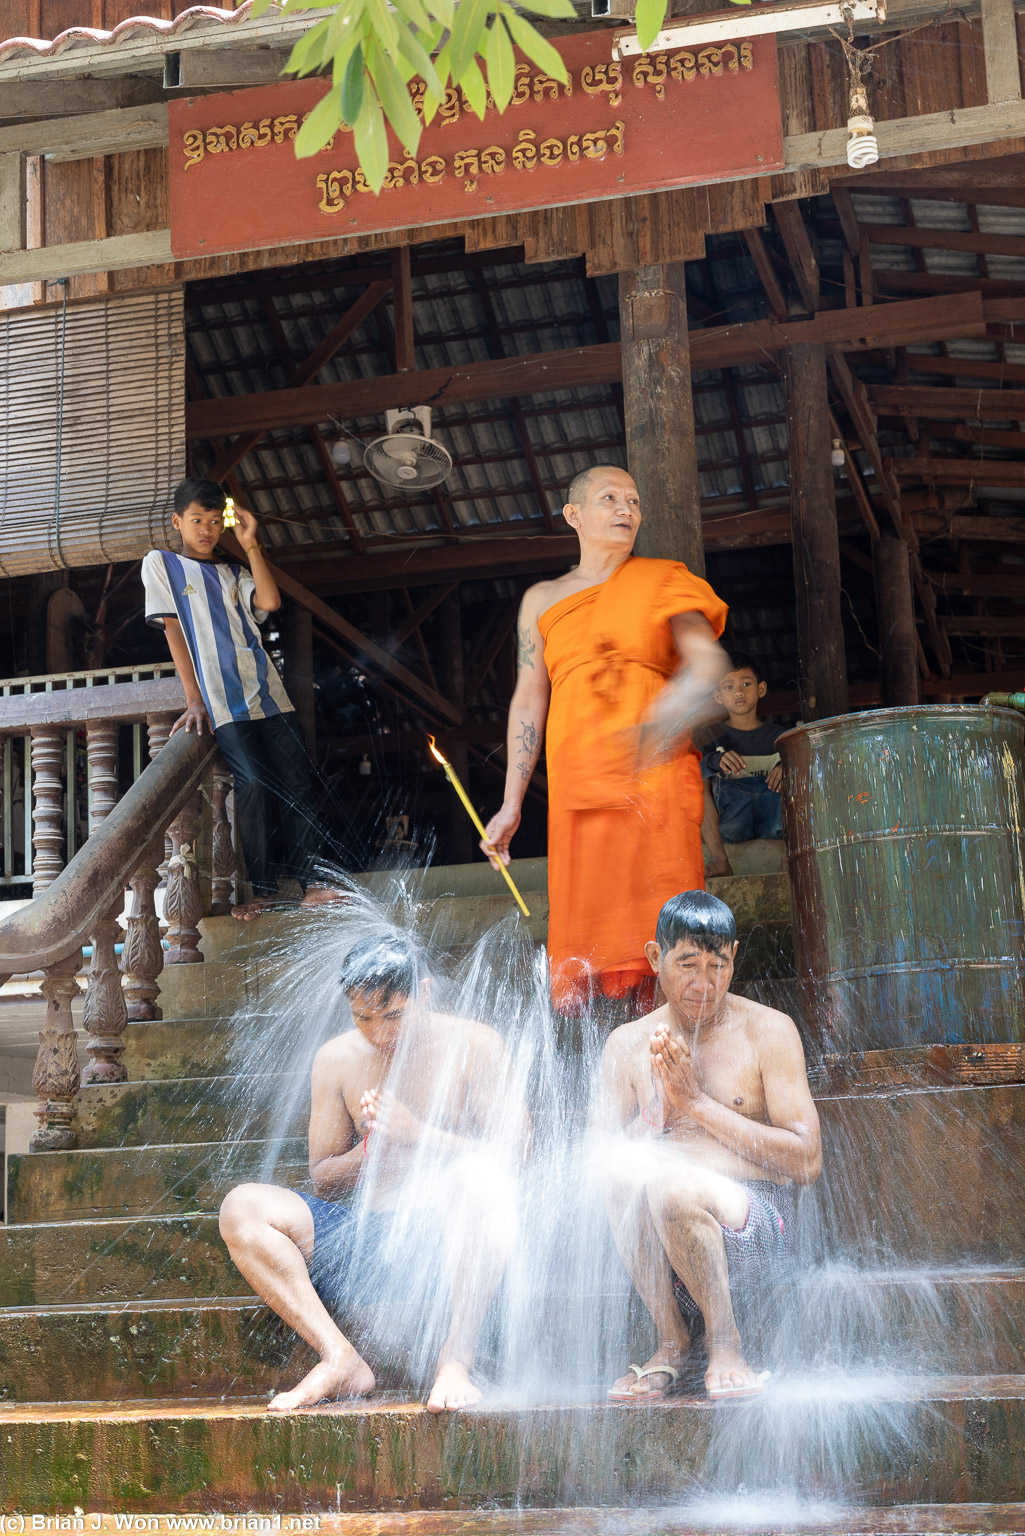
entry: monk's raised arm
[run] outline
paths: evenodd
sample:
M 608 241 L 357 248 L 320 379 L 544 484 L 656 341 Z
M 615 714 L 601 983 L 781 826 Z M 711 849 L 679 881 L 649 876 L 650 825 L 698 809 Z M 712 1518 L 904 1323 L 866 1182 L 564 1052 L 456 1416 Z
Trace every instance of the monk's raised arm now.
M 672 754 L 680 737 L 699 725 L 722 717 L 722 708 L 715 702 L 714 692 L 729 666 L 729 660 L 707 619 L 698 612 L 675 615 L 670 621 L 674 641 L 681 660 L 681 668 L 659 693 L 643 724 L 640 748 L 641 762 L 650 762 Z
M 517 681 L 510 705 L 507 732 L 507 770 L 503 806 L 487 825 L 485 838 L 480 846 L 497 868 L 493 850 L 505 865 L 510 863 L 509 843 L 520 822 L 522 802 L 541 751 L 550 697 L 550 682 L 543 654 L 543 642 L 537 623 L 544 599 L 541 588 L 536 586 L 528 590 L 523 599 L 517 623 Z

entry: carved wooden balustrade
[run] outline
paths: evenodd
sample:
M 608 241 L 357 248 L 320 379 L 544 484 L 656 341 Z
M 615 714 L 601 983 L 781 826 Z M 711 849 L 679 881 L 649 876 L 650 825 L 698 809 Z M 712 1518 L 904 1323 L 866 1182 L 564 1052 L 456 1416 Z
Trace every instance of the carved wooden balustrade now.
M 30 1144 L 35 1152 L 75 1147 L 75 1101 L 80 1085 L 123 1082 L 123 1032 L 128 1022 L 161 1019 L 159 978 L 164 965 L 201 962 L 198 925 L 204 905 L 196 847 L 205 804 L 211 852 L 208 911 L 227 912 L 234 896 L 235 859 L 231 820 L 231 779 L 209 736 L 168 732 L 184 705 L 180 685 L 173 676 L 0 696 L 0 741 L 21 737 L 28 741 L 26 797 L 32 804 L 31 868 L 33 901 L 0 924 L 0 980 L 40 970 L 47 1008 L 33 1079 L 40 1125 Z M 119 800 L 121 731 L 142 724 L 146 731 L 149 761 Z M 80 1076 L 71 1000 L 78 994 L 83 944 L 92 946 L 83 1013 L 87 1062 Z M 69 863 L 64 860 L 68 829 L 74 830 L 83 787 L 88 808 L 88 836 Z M 78 755 L 67 747 L 70 731 L 85 737 L 86 780 L 76 784 Z M 116 952 L 127 889 L 131 894 L 119 966 Z M 155 896 L 165 870 L 162 937 Z

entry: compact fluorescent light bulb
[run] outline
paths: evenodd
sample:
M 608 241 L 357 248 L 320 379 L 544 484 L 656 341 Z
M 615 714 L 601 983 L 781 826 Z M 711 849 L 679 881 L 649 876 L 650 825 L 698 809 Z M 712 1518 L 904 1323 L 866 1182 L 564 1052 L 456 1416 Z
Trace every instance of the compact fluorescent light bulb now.
M 234 500 L 232 497 L 227 497 L 223 515 L 223 528 L 228 529 L 235 527 L 237 523 Z

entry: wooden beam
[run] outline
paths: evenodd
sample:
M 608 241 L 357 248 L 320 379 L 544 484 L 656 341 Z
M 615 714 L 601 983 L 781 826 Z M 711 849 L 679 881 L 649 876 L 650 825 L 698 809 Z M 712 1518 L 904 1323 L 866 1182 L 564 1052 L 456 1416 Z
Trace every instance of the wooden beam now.
M 985 232 L 977 233 L 939 228 L 882 224 L 862 224 L 862 229 L 872 244 L 907 247 L 918 249 L 939 249 L 979 254 L 1025 256 L 1025 237 Z
M 208 48 L 202 50 L 186 51 L 180 54 L 179 75 L 179 88 L 183 90 L 215 89 L 220 90 L 274 83 L 279 80 L 288 61 L 290 50 L 269 48 L 261 49 Z
M 880 647 L 880 682 L 883 706 L 909 706 L 919 703 L 919 684 L 913 588 L 907 543 L 887 533 L 878 539 L 873 546 L 874 572 Z
M 392 283 L 386 279 L 371 283 L 335 324 L 326 336 L 301 364 L 295 367 L 286 384 L 285 389 L 298 388 L 310 382 L 337 353 L 364 321 L 390 289 Z M 264 434 L 262 430 L 239 435 L 220 453 L 207 477 L 219 483 L 260 440 Z
M 867 393 L 872 407 L 880 414 L 905 414 L 953 419 L 1025 421 L 1025 390 L 990 390 L 896 385 L 869 387 Z
M 956 636 L 974 636 L 994 638 L 1004 638 L 1025 637 L 1025 615 L 1016 616 L 964 615 L 944 615 L 939 622 L 946 634 Z
M 844 403 L 865 454 L 873 470 L 877 486 L 898 537 L 905 537 L 904 521 L 900 503 L 899 484 L 887 473 L 876 436 L 876 422 L 865 387 L 851 372 L 844 358 L 838 352 L 831 355 L 829 361 L 830 376 Z
M 988 101 L 993 104 L 1020 100 L 1022 96 L 1018 41 L 1013 0 L 981 0 L 982 34 Z
M 0 153 L 17 152 L 45 156 L 50 162 L 86 159 L 128 151 L 166 147 L 168 140 L 168 113 L 166 103 L 161 102 L 72 117 L 65 116 L 0 128 Z M 0 87 L 0 115 L 4 112 L 3 92 Z
M 915 458 L 888 458 L 885 462 L 889 471 L 901 480 L 932 482 L 951 485 L 970 485 L 1025 486 L 1025 461 L 1002 461 L 987 459 L 962 459 L 941 457 Z
M 876 542 L 880 536 L 880 527 L 859 467 L 856 462 L 832 410 L 829 415 L 831 436 L 835 439 L 839 439 L 843 451 L 846 474 L 853 496 L 871 539 Z
M 799 687 L 803 719 L 812 720 L 847 712 L 848 690 L 843 632 L 840 566 L 834 480 L 831 462 L 825 347 L 800 345 L 789 350 L 786 360 L 787 428 L 792 505 L 794 569 L 797 609 Z
M 788 260 L 805 307 L 814 314 L 821 304 L 819 266 L 800 207 L 797 200 L 773 204 L 773 214 L 787 253 Z
M 1019 574 L 1015 575 L 1010 567 L 1007 575 L 976 574 L 964 575 L 959 572 L 930 572 L 931 580 L 938 591 L 953 593 L 966 598 L 1012 598 L 1025 601 L 1025 566 L 1021 566 Z
M 951 109 L 940 112 L 875 122 L 880 159 L 917 155 L 945 149 L 1025 138 L 1025 102 L 1011 101 L 976 107 Z M 822 169 L 846 164 L 848 133 L 844 127 L 787 136 L 784 140 L 785 171 Z M 870 174 L 861 185 L 869 185 Z
M 955 356 L 930 356 L 907 354 L 905 364 L 909 372 L 948 376 L 984 379 L 1000 384 L 1025 383 L 1025 366 L 1010 364 L 1003 361 L 987 361 Z
M 537 574 L 566 568 L 580 557 L 577 535 L 538 536 L 478 536 L 456 544 L 415 545 L 401 550 L 389 548 L 359 556 L 347 555 L 330 562 L 316 553 L 316 545 L 292 546 L 290 559 L 280 561 L 280 568 L 295 575 L 301 581 L 341 594 L 405 586 L 421 586 L 488 575 Z
M 87 79 L 69 80 L 63 83 L 5 82 L 0 90 L 0 120 L 9 126 L 11 120 L 48 119 L 61 116 L 87 115 L 164 101 L 164 93 L 159 78 L 127 76 L 107 80 Z
M 9 151 L 0 153 L 0 251 L 19 251 L 25 249 L 27 234 L 27 203 L 26 158 L 22 153 Z
M 1025 432 L 1014 430 L 1000 430 L 973 424 L 954 424 L 925 420 L 922 424 L 925 431 L 931 436 L 942 441 L 959 441 L 994 449 L 1025 450 Z
M 638 553 L 651 557 L 682 561 L 699 576 L 705 573 L 701 523 L 701 495 L 698 475 L 687 314 L 686 271 L 684 262 L 645 266 L 619 275 L 619 291 L 624 401 L 628 467 L 637 485 L 644 516 L 637 542 Z
M 170 231 L 166 229 L 135 234 L 112 236 L 102 240 L 84 241 L 9 253 L 0 253 L 0 285 L 48 281 L 96 272 L 130 269 L 143 266 L 169 264 L 172 260 Z
M 491 669 L 503 645 L 509 641 L 517 620 L 519 602 L 514 600 L 504 611 L 500 610 L 494 623 L 478 655 L 473 658 L 474 664 L 473 669 L 466 683 L 466 703 L 472 703 Z
M 1025 545 L 1025 517 L 1017 518 L 983 515 L 963 515 L 924 511 L 911 514 L 911 519 L 916 529 L 923 538 L 946 538 L 953 542 L 983 542 L 1007 545 Z
M 416 371 L 412 306 L 411 275 L 411 249 L 408 244 L 398 247 L 392 254 L 392 289 L 394 313 L 394 364 L 396 373 Z
M 778 278 L 761 230 L 757 229 L 747 229 L 742 232 L 743 238 L 756 269 L 770 307 L 777 320 L 786 320 L 788 313 L 788 309 L 784 292 Z
M 621 379 L 622 357 L 617 342 L 345 382 L 192 402 L 187 407 L 187 434 L 194 438 L 306 424 L 332 415 L 344 418 L 381 414 L 385 409 L 426 402 L 441 406 L 613 382 Z M 955 298 L 819 312 L 813 320 L 782 324 L 770 320 L 689 332 L 691 370 L 699 371 L 763 361 L 766 354 L 797 343 L 818 342 L 845 349 L 939 339 L 985 336 L 981 299 L 964 293 Z
M 413 634 L 438 607 L 454 594 L 458 587 L 458 583 L 450 582 L 441 585 L 434 590 L 418 605 L 411 612 L 395 632 L 389 636 L 389 644 L 399 648 Z

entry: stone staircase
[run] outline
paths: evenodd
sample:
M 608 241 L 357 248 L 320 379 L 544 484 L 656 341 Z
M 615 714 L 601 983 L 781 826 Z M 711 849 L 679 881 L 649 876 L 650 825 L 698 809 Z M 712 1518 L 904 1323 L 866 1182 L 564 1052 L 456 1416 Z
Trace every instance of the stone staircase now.
M 302 1511 L 470 1509 L 489 1504 L 581 1505 L 680 1504 L 701 1491 L 786 1485 L 851 1506 L 958 1505 L 909 1530 L 971 1527 L 967 1505 L 1025 1500 L 1025 1278 L 1021 1156 L 1025 1087 L 955 1087 L 822 1098 L 827 1174 L 802 1208 L 806 1268 L 796 1296 L 788 1365 L 762 1401 L 726 1407 L 688 1399 L 641 1411 L 595 1402 L 525 1409 L 506 1407 L 440 1421 L 395 1389 L 360 1407 L 326 1407 L 287 1419 L 266 1415 L 267 1396 L 305 1369 L 307 1349 L 248 1293 L 219 1240 L 215 1210 L 227 1189 L 262 1169 L 268 1127 L 258 1113 L 240 1123 L 238 1080 L 230 1076 L 231 1013 L 242 1000 L 258 1011 L 271 975 L 264 958 L 270 939 L 286 939 L 298 919 L 280 915 L 248 928 L 221 917 L 203 923 L 204 965 L 170 967 L 163 978 L 164 1022 L 129 1026 L 125 1085 L 82 1091 L 79 1150 L 31 1156 L 7 1145 L 7 1226 L 0 1229 L 0 1509 L 43 1511 Z M 763 873 L 715 883 L 742 921 L 749 984 L 786 988 L 785 878 Z M 481 865 L 463 872 L 434 871 L 426 891 L 440 938 L 456 949 L 509 909 Z M 307 1177 L 303 1115 L 280 1148 L 276 1180 L 301 1185 Z M 520 866 L 537 937 L 544 931 L 540 871 Z M 552 1307 L 588 1305 L 588 1297 L 561 1298 Z M 996 1512 L 987 1529 L 1012 1529 Z

